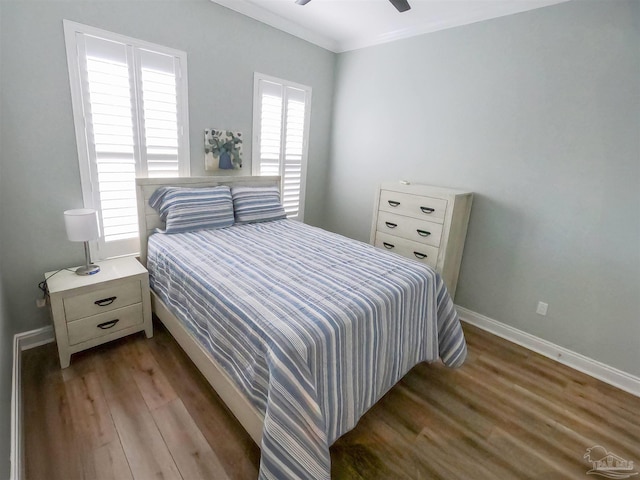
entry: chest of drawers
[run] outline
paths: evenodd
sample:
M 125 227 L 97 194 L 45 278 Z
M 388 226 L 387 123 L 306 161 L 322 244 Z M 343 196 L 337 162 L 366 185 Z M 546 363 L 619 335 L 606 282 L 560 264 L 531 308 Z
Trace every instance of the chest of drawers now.
M 424 263 L 433 268 L 441 274 L 453 299 L 455 294 L 473 196 L 471 192 L 417 184 L 389 183 L 381 184 L 376 194 L 370 242 L 376 246 Z
M 45 273 L 50 308 L 53 320 L 61 367 L 69 367 L 71 354 L 143 330 L 148 337 L 152 337 L 152 327 L 148 272 L 133 256 L 99 262 L 100 272 L 87 276 L 78 276 L 71 269 Z

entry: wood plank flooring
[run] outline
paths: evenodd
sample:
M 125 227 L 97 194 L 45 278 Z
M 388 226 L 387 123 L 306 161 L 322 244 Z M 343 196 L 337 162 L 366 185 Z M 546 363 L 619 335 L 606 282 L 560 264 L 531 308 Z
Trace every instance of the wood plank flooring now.
M 473 327 L 464 324 L 470 355 L 462 369 L 450 370 L 440 364 L 418 365 L 361 419 L 357 427 L 331 446 L 333 479 L 585 479 L 592 466 L 583 458 L 587 448 L 597 445 L 635 464 L 640 471 L 640 399 Z M 25 470 L 27 480 L 122 479 L 244 480 L 257 478 L 260 451 L 164 328 L 157 322 L 152 340 L 139 334 L 74 355 L 69 369 L 60 370 L 54 343 L 23 352 L 23 378 Z

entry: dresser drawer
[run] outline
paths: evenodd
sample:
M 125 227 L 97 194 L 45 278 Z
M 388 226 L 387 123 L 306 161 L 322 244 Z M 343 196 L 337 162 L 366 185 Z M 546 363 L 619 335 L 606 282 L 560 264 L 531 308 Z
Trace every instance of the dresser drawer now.
M 141 303 L 141 288 L 140 281 L 136 280 L 121 283 L 102 289 L 96 290 L 92 292 L 75 296 L 68 297 L 63 300 L 66 317 L 67 322 L 113 310 L 137 303 Z
M 141 303 L 133 305 L 92 316 L 87 318 L 83 318 L 67 324 L 68 332 L 69 344 L 74 345 L 89 340 L 113 333 L 126 328 L 143 323 L 143 308 Z
M 426 264 L 435 269 L 438 257 L 438 248 L 401 238 L 378 231 L 376 233 L 375 246 L 401 255 L 408 258 L 419 261 Z
M 446 200 L 387 190 L 380 190 L 380 203 L 379 210 L 426 220 L 442 224 L 444 221 L 447 204 Z
M 377 230 L 381 232 L 415 241 L 424 244 L 439 247 L 442 234 L 442 224 L 437 223 L 400 215 L 393 213 L 381 211 L 378 216 Z

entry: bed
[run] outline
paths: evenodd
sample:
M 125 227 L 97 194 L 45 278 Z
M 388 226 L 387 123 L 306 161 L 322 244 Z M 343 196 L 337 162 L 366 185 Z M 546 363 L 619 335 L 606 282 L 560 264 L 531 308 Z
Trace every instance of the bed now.
M 261 449 L 260 479 L 330 478 L 329 445 L 356 425 L 359 418 L 418 362 L 442 360 L 447 366 L 458 367 L 466 358 L 466 345 L 454 306 L 439 275 L 423 265 L 353 240 L 287 219 L 248 223 L 212 229 L 185 230 L 175 234 L 151 233 L 165 227 L 157 211 L 148 204 L 169 186 L 200 188 L 228 185 L 235 191 L 278 188 L 279 177 L 195 177 L 190 178 L 137 179 L 141 242 L 141 260 L 149 269 L 154 311 Z

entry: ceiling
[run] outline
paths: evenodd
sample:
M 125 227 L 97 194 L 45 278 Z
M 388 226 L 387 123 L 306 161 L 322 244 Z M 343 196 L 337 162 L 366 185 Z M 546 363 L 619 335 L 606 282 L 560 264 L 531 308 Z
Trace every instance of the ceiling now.
M 303 39 L 337 53 L 366 47 L 422 34 L 561 3 L 570 0 L 408 0 L 412 8 L 406 12 L 400 14 L 388 0 L 312 0 L 306 5 L 297 5 L 294 0 L 211 0 L 219 4 Z

